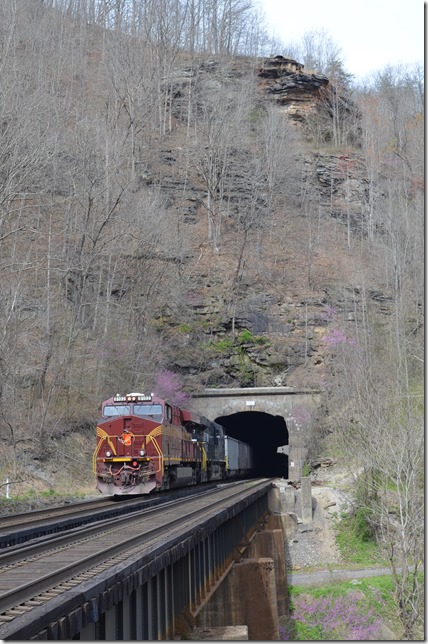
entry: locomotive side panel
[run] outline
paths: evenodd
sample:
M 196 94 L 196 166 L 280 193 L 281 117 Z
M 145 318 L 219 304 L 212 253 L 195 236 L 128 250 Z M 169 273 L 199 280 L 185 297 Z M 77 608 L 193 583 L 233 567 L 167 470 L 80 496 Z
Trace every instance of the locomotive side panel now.
M 162 447 L 163 445 L 164 473 L 163 489 L 178 487 L 194 484 L 200 480 L 203 456 L 200 446 L 192 441 L 191 434 L 183 427 L 175 427 L 172 425 L 167 425 L 164 429 Z

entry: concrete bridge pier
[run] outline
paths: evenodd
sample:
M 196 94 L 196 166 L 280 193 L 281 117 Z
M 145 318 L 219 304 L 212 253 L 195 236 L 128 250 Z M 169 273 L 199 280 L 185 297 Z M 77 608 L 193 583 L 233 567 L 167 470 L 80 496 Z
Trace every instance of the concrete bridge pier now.
M 268 520 L 267 529 L 256 534 L 252 542 L 244 556 L 255 559 L 268 557 L 272 559 L 274 566 L 277 607 L 278 616 L 283 616 L 288 614 L 289 608 L 288 589 L 284 541 L 284 532 L 282 528 L 280 516 L 269 515 Z
M 200 608 L 196 617 L 196 626 L 204 628 L 247 625 L 248 629 L 248 640 L 279 640 L 279 617 L 288 613 L 288 601 L 287 580 L 283 531 L 280 518 L 272 515 L 268 518 L 266 529 L 256 534 L 250 544 L 235 563 L 226 577 L 206 604 Z
M 269 558 L 250 559 L 249 557 L 235 564 L 222 584 L 207 604 L 199 611 L 196 621 L 196 625 L 203 628 L 221 626 L 248 625 L 248 640 L 279 640 L 277 601 L 276 592 L 274 562 Z

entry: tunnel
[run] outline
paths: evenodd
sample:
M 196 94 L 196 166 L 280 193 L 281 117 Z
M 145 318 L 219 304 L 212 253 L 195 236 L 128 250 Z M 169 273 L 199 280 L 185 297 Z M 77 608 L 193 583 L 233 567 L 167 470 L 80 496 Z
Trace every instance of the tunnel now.
M 245 411 L 215 418 L 215 421 L 224 427 L 228 435 L 250 445 L 254 448 L 254 475 L 262 477 L 277 477 L 288 478 L 288 454 L 278 453 L 277 448 L 288 444 L 289 440 L 288 431 L 285 420 L 282 416 L 262 412 L 250 411 Z

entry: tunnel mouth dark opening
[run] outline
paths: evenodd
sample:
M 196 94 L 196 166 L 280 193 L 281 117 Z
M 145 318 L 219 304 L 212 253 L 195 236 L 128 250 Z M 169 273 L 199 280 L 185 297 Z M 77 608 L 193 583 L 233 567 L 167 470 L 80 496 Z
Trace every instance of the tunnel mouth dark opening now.
M 224 427 L 228 435 L 239 440 L 247 443 L 254 448 L 255 468 L 253 472 L 255 476 L 288 478 L 288 453 L 278 452 L 278 448 L 288 446 L 289 438 L 287 426 L 285 420 L 282 416 L 270 414 L 266 412 L 246 411 L 224 416 L 219 416 L 214 420 Z

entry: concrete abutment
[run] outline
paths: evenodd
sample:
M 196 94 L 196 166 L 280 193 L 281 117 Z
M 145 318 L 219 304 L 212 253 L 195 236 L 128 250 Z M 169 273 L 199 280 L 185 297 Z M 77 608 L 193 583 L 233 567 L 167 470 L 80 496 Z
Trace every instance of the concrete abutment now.
M 303 476 L 301 488 L 301 504 L 296 509 L 296 497 L 294 488 L 288 485 L 288 481 L 280 479 L 270 493 L 269 502 L 271 513 L 267 518 L 264 529 L 256 533 L 250 543 L 206 604 L 200 608 L 195 620 L 201 639 L 215 639 L 211 634 L 215 631 L 219 641 L 227 639 L 222 633 L 229 628 L 229 633 L 236 633 L 236 639 L 247 639 L 242 629 L 246 626 L 248 630 L 248 640 L 279 640 L 279 618 L 289 615 L 289 604 L 286 557 L 286 545 L 287 535 L 294 531 L 297 522 L 308 523 L 312 522 L 312 499 L 310 478 Z M 298 518 L 296 511 L 300 514 Z

